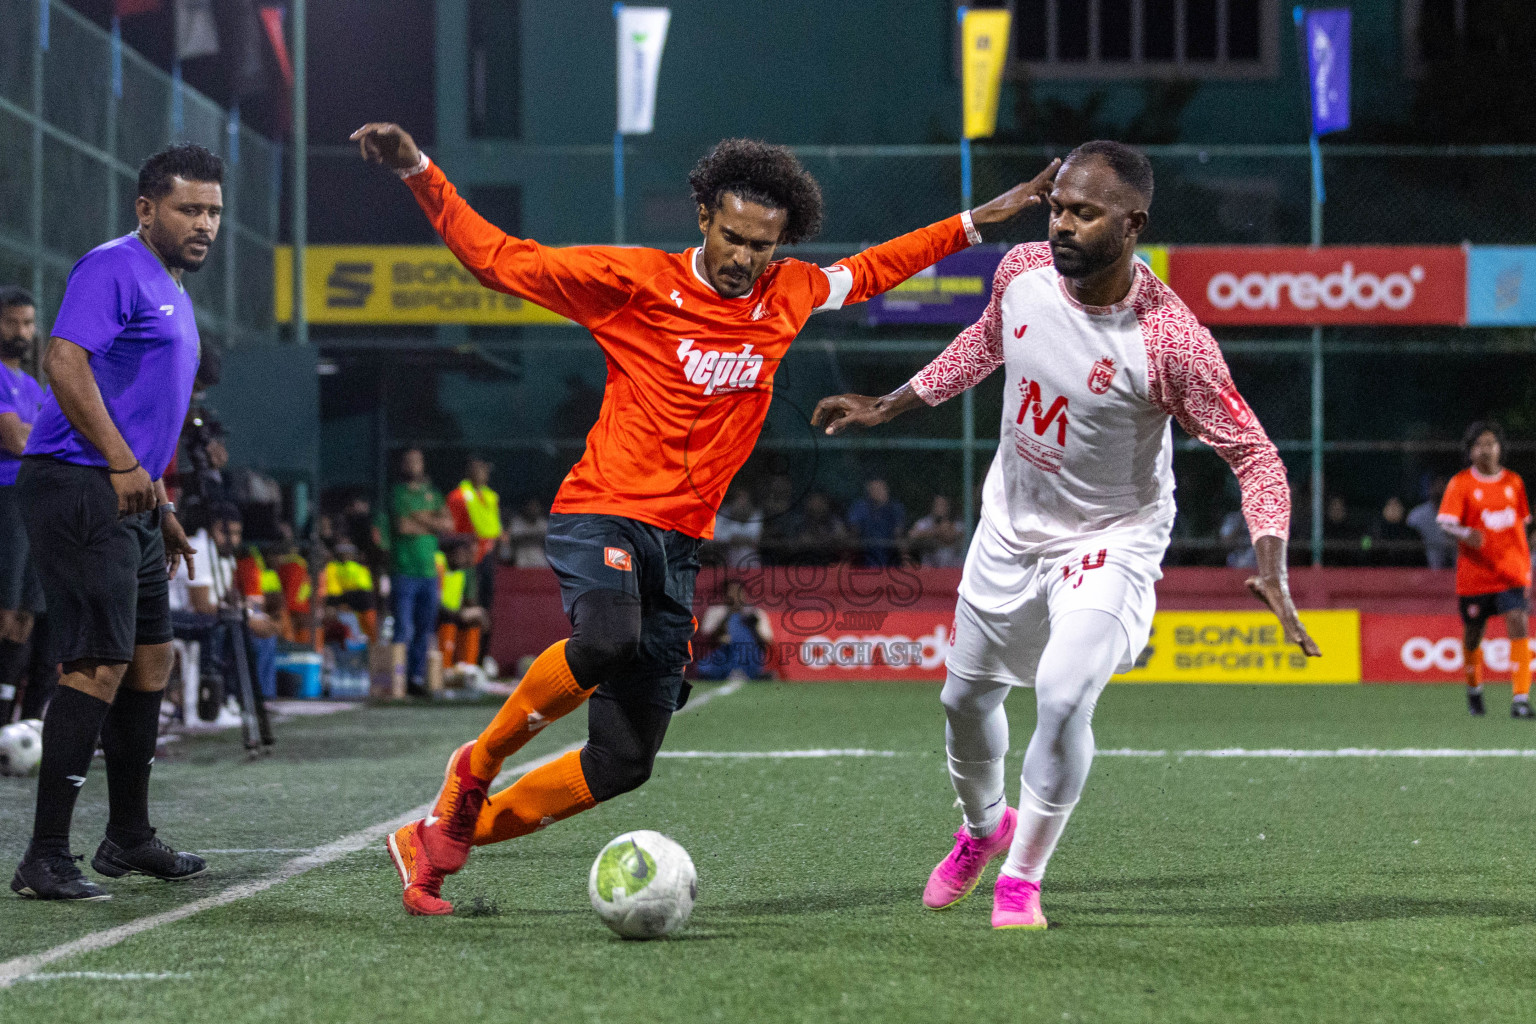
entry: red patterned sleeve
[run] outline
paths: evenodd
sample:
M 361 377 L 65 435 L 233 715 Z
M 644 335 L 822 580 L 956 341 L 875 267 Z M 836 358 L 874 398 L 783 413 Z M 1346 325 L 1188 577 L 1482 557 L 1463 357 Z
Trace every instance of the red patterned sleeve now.
M 1008 285 L 1018 274 L 1049 262 L 1049 250 L 1042 242 L 1016 246 L 1004 258 L 995 272 L 990 300 L 981 318 L 963 331 L 931 362 L 910 379 L 909 384 L 917 395 L 930 406 L 939 404 L 978 384 L 1004 362 L 1003 331 L 1001 308 L 1002 296 Z
M 1239 482 L 1243 512 L 1252 538 L 1275 536 L 1285 540 L 1289 535 L 1290 497 L 1285 468 L 1277 450 L 1236 387 L 1215 339 L 1165 285 L 1154 281 L 1136 306 L 1148 352 L 1149 400 L 1175 418 L 1187 433 L 1214 448 L 1232 469 Z

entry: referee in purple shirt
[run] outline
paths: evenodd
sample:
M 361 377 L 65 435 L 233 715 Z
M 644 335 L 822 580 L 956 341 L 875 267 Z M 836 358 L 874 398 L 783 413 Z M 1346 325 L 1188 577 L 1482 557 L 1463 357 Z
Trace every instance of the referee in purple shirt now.
M 82 874 L 68 844 L 73 810 L 99 740 L 105 754 L 110 820 L 90 867 L 109 878 L 137 874 L 168 880 L 190 878 L 207 869 L 203 859 L 173 850 L 158 838 L 148 816 L 148 790 L 162 698 L 172 663 L 168 581 L 179 561 L 193 553 L 160 478 L 173 459 L 199 361 L 199 335 L 182 274 L 200 269 L 217 237 L 222 210 L 222 161 L 200 145 L 177 145 L 149 157 L 140 170 L 136 203 L 138 230 L 86 253 L 71 272 L 43 364 L 51 384 L 30 434 L 16 484 L 34 563 L 49 609 L 48 647 L 64 673 L 45 716 L 33 838 L 10 886 L 19 895 L 41 899 L 100 900 L 110 895 Z

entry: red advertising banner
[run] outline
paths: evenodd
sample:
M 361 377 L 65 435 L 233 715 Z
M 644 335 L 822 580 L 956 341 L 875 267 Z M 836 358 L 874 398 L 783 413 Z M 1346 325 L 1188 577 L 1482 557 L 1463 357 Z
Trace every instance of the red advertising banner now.
M 1466 254 L 1461 247 L 1299 247 L 1220 247 L 1190 246 L 1169 249 L 1169 284 L 1202 322 L 1211 325 L 1315 325 L 1464 324 L 1467 315 Z
M 773 611 L 767 612 L 775 640 L 769 647 L 768 665 L 783 679 L 798 681 L 838 681 L 878 679 L 942 681 L 945 677 L 945 661 L 953 635 L 953 610 L 844 611 L 833 628 L 802 636 L 789 621 L 794 615 Z
M 1461 621 L 1457 615 L 1403 615 L 1366 613 L 1361 615 L 1362 681 L 1369 683 L 1425 682 L 1434 683 L 1461 681 L 1464 664 Z M 1489 620 L 1482 648 L 1486 679 L 1508 679 L 1510 646 L 1501 619 Z

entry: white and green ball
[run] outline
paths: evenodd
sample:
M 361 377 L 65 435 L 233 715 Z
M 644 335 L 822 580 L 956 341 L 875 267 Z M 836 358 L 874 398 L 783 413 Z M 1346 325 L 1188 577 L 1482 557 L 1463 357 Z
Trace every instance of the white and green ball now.
M 41 759 L 42 747 L 41 724 L 33 719 L 9 724 L 0 729 L 0 775 L 13 776 L 23 776 L 31 774 L 37 767 Z
M 592 865 L 589 877 L 589 893 L 592 905 L 605 924 L 623 938 L 646 939 L 664 936 L 678 929 L 689 919 L 697 894 L 697 875 L 688 851 L 671 839 L 653 830 L 640 830 L 622 834 L 607 844 Z

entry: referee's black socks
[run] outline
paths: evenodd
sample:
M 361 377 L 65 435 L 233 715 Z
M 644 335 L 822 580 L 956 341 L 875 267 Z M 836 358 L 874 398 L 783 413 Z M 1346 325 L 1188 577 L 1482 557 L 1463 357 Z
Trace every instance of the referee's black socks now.
M 68 686 L 59 686 L 44 716 L 42 757 L 40 765 L 32 845 L 60 850 L 68 850 L 71 820 L 77 797 L 84 782 L 110 706 L 100 699 Z
M 0 726 L 7 724 L 13 719 L 13 708 L 18 692 L 22 676 L 27 668 L 30 645 L 0 638 Z
M 106 829 L 106 837 L 125 849 L 150 840 L 155 834 L 148 817 L 148 795 L 150 775 L 155 754 L 163 689 L 152 692 L 135 691 L 122 686 L 118 691 L 101 731 L 101 744 L 105 756 L 109 794 L 109 822 Z

